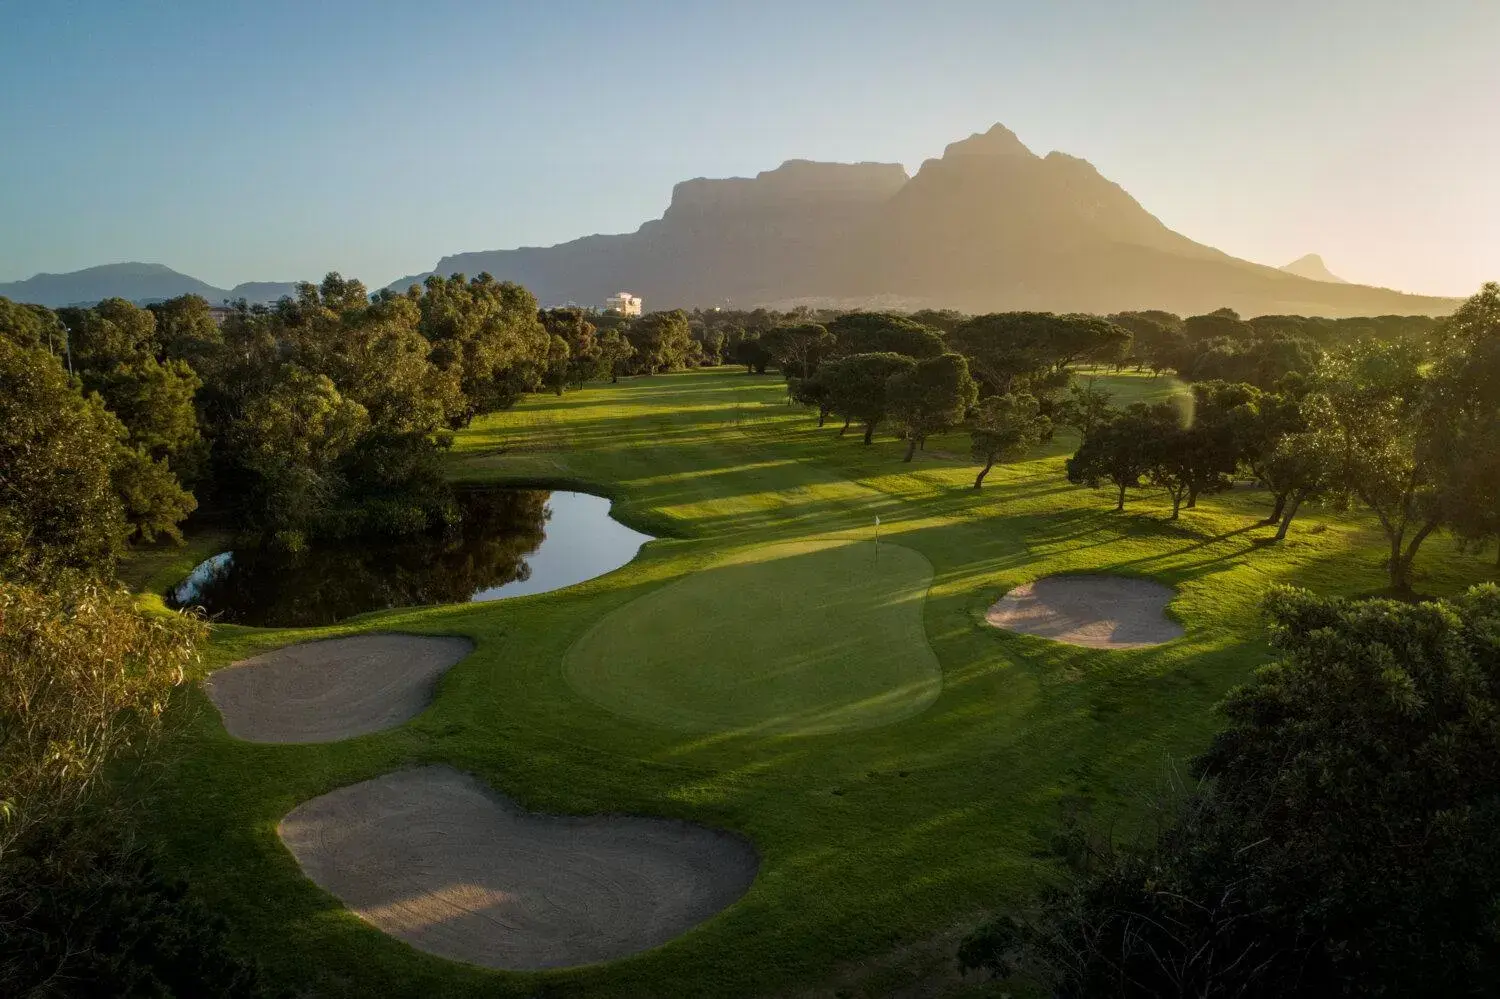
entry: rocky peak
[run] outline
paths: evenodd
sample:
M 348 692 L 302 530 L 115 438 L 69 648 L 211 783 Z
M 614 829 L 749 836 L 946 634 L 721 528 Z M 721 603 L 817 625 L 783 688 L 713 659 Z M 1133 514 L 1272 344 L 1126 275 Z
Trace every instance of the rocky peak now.
M 866 162 L 851 164 L 790 160 L 774 170 L 761 172 L 755 178 L 693 179 L 675 184 L 668 213 L 739 210 L 778 207 L 813 202 L 881 202 L 895 194 L 909 178 L 900 164 Z
M 967 138 L 950 144 L 946 147 L 943 156 L 944 160 L 967 156 L 1006 157 L 1011 155 L 1035 159 L 1035 154 L 1019 140 L 1015 133 L 1001 124 L 997 123 L 986 132 L 973 134 Z

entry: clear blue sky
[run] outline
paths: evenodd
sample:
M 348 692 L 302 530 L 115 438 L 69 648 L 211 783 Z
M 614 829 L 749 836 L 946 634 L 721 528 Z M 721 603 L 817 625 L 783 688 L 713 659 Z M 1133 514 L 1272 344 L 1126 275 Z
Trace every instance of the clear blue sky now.
M 628 231 L 665 209 L 673 182 L 693 176 L 749 175 L 790 158 L 899 161 L 913 170 L 949 142 L 1001 120 L 1039 153 L 1056 148 L 1087 158 L 1175 229 L 1243 257 L 1276 264 L 1315 250 L 1343 277 L 1416 291 L 1467 294 L 1500 269 L 1500 0 L 1114 0 L 1014 3 L 1001 0 L 659 2 L 426 3 L 0 0 L 0 281 L 128 259 L 162 262 L 216 284 L 315 277 L 333 268 L 374 285 L 430 268 L 443 253 L 556 242 L 594 232 Z

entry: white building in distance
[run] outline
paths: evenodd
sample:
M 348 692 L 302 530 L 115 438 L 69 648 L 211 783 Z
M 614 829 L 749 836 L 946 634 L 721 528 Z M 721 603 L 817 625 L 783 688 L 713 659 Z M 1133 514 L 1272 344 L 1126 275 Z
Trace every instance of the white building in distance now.
M 605 310 L 615 312 L 627 317 L 639 317 L 642 313 L 642 301 L 640 297 L 631 295 L 628 291 L 622 291 L 606 299 Z

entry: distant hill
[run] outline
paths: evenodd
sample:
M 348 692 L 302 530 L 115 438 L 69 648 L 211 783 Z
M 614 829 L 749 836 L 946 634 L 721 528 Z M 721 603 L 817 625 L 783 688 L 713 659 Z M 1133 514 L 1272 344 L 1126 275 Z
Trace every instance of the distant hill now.
M 1320 255 L 1316 254 L 1308 254 L 1279 268 L 1281 271 L 1311 280 L 1340 284 L 1349 284 L 1346 280 L 1337 276 L 1330 272 Z
M 91 305 L 107 298 L 119 297 L 141 305 L 187 294 L 199 294 L 212 304 L 243 297 L 252 303 L 273 302 L 285 295 L 295 294 L 295 282 L 247 282 L 226 291 L 160 264 L 128 262 L 98 266 L 62 274 L 38 274 L 27 280 L 0 284 L 0 295 L 15 301 L 58 307 L 73 305 Z
M 546 303 L 599 302 L 622 288 L 643 296 L 648 308 L 814 304 L 858 307 L 890 302 L 977 312 L 1016 309 L 1104 312 L 1155 307 L 1192 315 L 1227 305 L 1246 315 L 1290 313 L 1331 316 L 1448 313 L 1456 301 L 1301 276 L 1236 258 L 1172 231 L 1086 161 L 1060 152 L 1038 157 L 1003 125 L 953 144 L 909 178 L 899 164 L 789 162 L 753 177 L 679 182 L 666 213 L 630 234 L 590 236 L 554 246 L 464 253 L 441 258 L 434 272 L 479 274 L 520 282 Z M 400 291 L 421 275 L 391 285 Z

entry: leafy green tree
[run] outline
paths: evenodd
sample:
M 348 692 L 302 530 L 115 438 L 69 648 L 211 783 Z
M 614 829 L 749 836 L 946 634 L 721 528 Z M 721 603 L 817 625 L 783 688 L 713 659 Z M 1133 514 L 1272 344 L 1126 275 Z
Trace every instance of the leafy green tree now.
M 543 309 L 539 315 L 540 322 L 549 335 L 563 339 L 567 349 L 565 362 L 560 378 L 550 367 L 557 362 L 558 349 L 554 343 L 549 347 L 549 383 L 555 387 L 559 383 L 580 388 L 588 381 L 602 377 L 601 364 L 602 350 L 596 337 L 597 329 L 578 307 Z
M 59 569 L 76 569 L 111 576 L 131 531 L 114 479 L 125 431 L 96 395 L 85 399 L 68 377 L 60 360 L 41 347 L 21 347 L 7 338 L 0 338 L 0 577 L 16 579 L 44 578 Z
M 823 427 L 828 416 L 832 412 L 833 402 L 830 396 L 827 376 L 822 371 L 816 371 L 805 377 L 792 377 L 788 383 L 788 394 L 792 400 L 802 405 L 818 408 L 818 426 Z
M 845 430 L 854 419 L 865 425 L 863 440 L 866 445 L 872 443 L 874 431 L 889 413 L 888 389 L 893 376 L 913 370 L 917 362 L 909 356 L 895 353 L 853 354 L 824 364 L 818 373 L 825 384 L 831 411 L 845 417 Z
M 1444 502 L 1437 483 L 1443 470 L 1443 451 L 1433 444 L 1434 415 L 1422 355 L 1406 346 L 1386 344 L 1367 344 L 1330 357 L 1319 374 L 1319 390 L 1305 408 L 1311 430 L 1328 440 L 1328 452 L 1339 457 L 1330 489 L 1338 497 L 1355 496 L 1375 513 L 1389 544 L 1388 566 L 1393 590 L 1410 593 L 1413 565 L 1420 546 L 1442 523 Z
M 641 372 L 649 374 L 674 370 L 683 366 L 691 346 L 691 331 L 686 313 L 680 309 L 667 312 L 655 312 L 646 314 L 633 322 L 626 331 L 626 336 L 635 350 L 634 363 Z
M 563 395 L 570 373 L 570 357 L 571 353 L 568 341 L 554 333 L 550 339 L 546 370 L 543 380 L 544 384 L 552 389 L 557 396 Z
M 960 325 L 949 338 L 950 348 L 961 353 L 969 360 L 970 368 L 986 394 L 1005 394 L 1047 376 L 1063 377 L 1069 365 L 1085 359 L 1121 355 L 1129 347 L 1129 332 L 1100 317 L 1032 312 L 1010 312 L 976 316 Z
M 923 445 L 927 437 L 959 423 L 976 400 L 977 387 L 969 375 L 966 361 L 960 354 L 948 353 L 918 361 L 913 368 L 892 375 L 886 388 L 887 404 L 891 415 L 905 430 L 909 442 L 903 460 L 910 463 L 917 448 Z
M 1444 355 L 1435 367 L 1431 384 L 1434 431 L 1432 445 L 1441 466 L 1438 482 L 1439 501 L 1445 522 L 1464 544 L 1478 546 L 1494 539 L 1500 553 L 1500 394 L 1495 391 L 1500 382 L 1500 285 L 1489 283 L 1457 310 L 1439 331 Z
M 1127 489 L 1140 486 L 1142 477 L 1152 470 L 1159 451 L 1159 437 L 1163 427 L 1162 417 L 1143 403 L 1134 403 L 1105 423 L 1096 427 L 1093 435 L 1085 438 L 1079 448 L 1066 464 L 1067 481 L 1097 488 L 1106 480 L 1117 488 L 1117 510 L 1124 510 Z
M 938 356 L 948 350 L 941 334 L 907 317 L 889 313 L 869 312 L 855 312 L 838 316 L 827 324 L 826 329 L 834 341 L 826 349 L 827 356 L 844 357 L 858 354 L 893 353 L 919 359 Z
M 1336 440 L 1326 433 L 1297 432 L 1278 437 L 1269 453 L 1261 458 L 1259 464 L 1277 492 L 1278 504 L 1272 516 L 1278 525 L 1275 540 L 1283 540 L 1303 503 L 1324 493 L 1330 486 L 1333 471 L 1338 465 L 1338 455 L 1335 450 Z
M 612 383 L 617 383 L 621 374 L 628 374 L 628 367 L 636 352 L 633 344 L 619 330 L 607 329 L 600 333 L 598 338 L 599 352 L 599 360 L 601 371 L 608 374 Z
M 148 306 L 155 320 L 157 340 L 161 357 L 164 361 L 183 360 L 205 381 L 213 378 L 223 360 L 224 339 L 218 323 L 214 320 L 206 300 L 196 295 L 186 295 Z
M 1163 812 L 1160 834 L 1140 848 L 1099 847 L 1074 882 L 1050 893 L 1037 914 L 1007 913 L 964 943 L 962 964 L 1037 977 L 1056 995 L 1416 996 L 1489 995 L 1500 972 L 1494 910 L 1500 891 L 1500 680 L 1500 588 L 1486 584 L 1449 603 L 1335 600 L 1288 588 L 1275 589 L 1265 602 L 1276 659 L 1220 706 L 1228 724 L 1192 769 L 1198 785 Z
M 733 340 L 730 349 L 731 360 L 746 367 L 746 374 L 764 374 L 767 368 L 775 359 L 769 344 L 763 338 L 761 334 L 753 332 L 743 332 Z
M 1180 413 L 1169 401 L 1150 406 L 1149 413 L 1154 428 L 1150 440 L 1151 461 L 1147 473 L 1152 483 L 1167 490 L 1173 505 L 1171 519 L 1177 520 L 1185 499 L 1191 507 L 1200 494 L 1216 492 L 1229 488 L 1238 457 L 1231 429 L 1226 424 L 1200 419 L 1188 426 L 1179 426 Z
M 978 490 L 995 463 L 1021 460 L 1052 437 L 1053 422 L 1041 412 L 1040 402 L 1032 396 L 1023 393 L 1015 395 L 990 396 L 979 403 L 970 425 L 971 451 L 974 458 L 985 463 L 975 479 L 973 488 Z
M 86 389 L 98 392 L 108 408 L 126 426 L 128 445 L 143 450 L 153 461 L 168 461 L 181 478 L 190 481 L 198 475 L 203 458 L 203 442 L 198 423 L 195 396 L 202 383 L 191 367 L 183 360 L 159 362 L 152 356 L 132 363 L 117 363 L 110 371 L 86 373 L 83 380 Z
M 1254 333 L 1253 327 L 1241 320 L 1238 314 L 1231 309 L 1223 308 L 1210 313 L 1186 318 L 1182 323 L 1182 331 L 1188 342 L 1198 342 L 1221 338 L 1233 340 L 1249 339 Z
M 449 424 L 455 428 L 467 425 L 477 414 L 509 408 L 526 392 L 538 387 L 550 347 L 550 337 L 539 320 L 536 299 L 524 288 L 509 282 L 497 282 L 486 273 L 471 280 L 458 273 L 446 279 L 435 275 L 428 278 L 422 287 L 408 290 L 407 297 L 416 303 L 420 311 L 419 330 L 431 346 L 431 361 L 442 371 L 457 375 L 464 402 Z M 379 295 L 377 301 L 391 296 Z
M 67 343 L 67 333 L 53 311 L 42 306 L 17 303 L 0 295 L 0 336 L 21 347 L 42 347 L 58 357 L 64 356 Z
M 341 465 L 369 429 L 369 415 L 363 406 L 342 396 L 330 378 L 288 364 L 270 391 L 249 401 L 242 419 L 232 427 L 227 443 L 241 466 L 250 474 L 244 506 L 253 523 L 271 533 L 280 545 L 299 548 L 319 517 L 325 516 L 343 489 Z
M 1070 384 L 1068 394 L 1053 410 L 1053 423 L 1074 429 L 1084 439 L 1097 427 L 1108 421 L 1116 411 L 1111 404 L 1112 394 L 1096 386 L 1094 378 L 1090 378 L 1086 384 L 1081 384 L 1076 381 Z
M 822 357 L 833 346 L 834 338 L 826 327 L 815 323 L 805 322 L 775 326 L 763 336 L 765 344 L 770 351 L 776 364 L 787 378 L 808 376 L 814 371 Z

